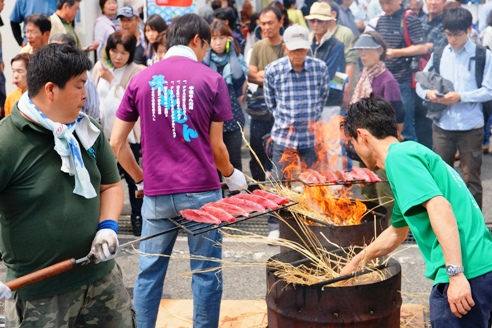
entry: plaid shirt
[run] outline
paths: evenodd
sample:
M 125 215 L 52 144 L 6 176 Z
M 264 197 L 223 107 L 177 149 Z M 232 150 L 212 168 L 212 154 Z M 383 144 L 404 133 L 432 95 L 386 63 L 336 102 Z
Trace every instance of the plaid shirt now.
M 426 37 L 426 42 L 433 42 L 433 48 L 429 51 L 432 53 L 436 49 L 440 48 L 444 48 L 448 43 L 447 39 L 445 35 L 443 26 L 442 25 L 442 15 L 436 17 L 431 21 L 429 21 L 428 13 L 420 18 L 422 25 L 423 30 Z
M 303 70 L 299 73 L 294 70 L 288 57 L 284 57 L 271 63 L 265 68 L 264 87 L 264 95 L 267 106 L 274 116 L 275 122 L 272 129 L 271 135 L 274 142 L 284 147 L 296 149 L 304 149 L 314 147 L 315 141 L 314 131 L 310 131 L 310 125 L 319 119 L 329 94 L 329 75 L 327 66 L 323 61 L 310 57 L 306 57 Z

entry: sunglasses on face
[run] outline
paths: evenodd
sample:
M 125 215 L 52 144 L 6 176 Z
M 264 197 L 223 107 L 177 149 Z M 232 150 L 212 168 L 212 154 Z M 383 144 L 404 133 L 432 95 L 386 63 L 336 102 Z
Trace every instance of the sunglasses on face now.
M 311 19 L 308 21 L 312 24 L 322 24 L 326 22 L 324 20 L 316 19 Z

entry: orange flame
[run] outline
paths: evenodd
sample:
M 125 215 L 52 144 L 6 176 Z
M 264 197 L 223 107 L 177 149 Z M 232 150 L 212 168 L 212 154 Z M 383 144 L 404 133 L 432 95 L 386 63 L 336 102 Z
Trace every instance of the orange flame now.
M 305 187 L 301 195 L 301 202 L 310 207 L 315 211 L 329 217 L 330 221 L 337 225 L 355 225 L 360 224 L 362 218 L 367 209 L 366 205 L 360 201 L 351 199 L 353 195 L 349 188 L 345 187 L 338 190 L 332 186 L 312 186 L 310 187 Z M 341 116 L 335 116 L 328 122 L 321 121 L 321 122 L 310 123 L 310 131 L 314 132 L 315 138 L 315 149 L 318 155 L 318 160 L 310 169 L 316 170 L 323 175 L 327 171 L 332 171 L 346 167 L 346 163 L 341 155 L 340 137 L 341 139 L 340 128 Z M 287 179 L 297 179 L 301 173 L 308 169 L 307 165 L 299 156 L 295 150 L 286 150 L 282 155 L 280 162 L 284 168 L 282 174 Z

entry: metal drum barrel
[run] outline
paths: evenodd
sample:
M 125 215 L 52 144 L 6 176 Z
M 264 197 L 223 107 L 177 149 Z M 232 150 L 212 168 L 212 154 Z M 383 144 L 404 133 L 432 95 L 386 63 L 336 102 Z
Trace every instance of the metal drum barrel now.
M 288 284 L 276 276 L 273 271 L 267 268 L 267 293 L 266 298 L 269 328 L 340 328 L 344 327 L 357 328 L 400 328 L 400 310 L 402 302 L 401 293 L 401 266 L 395 259 L 390 258 L 388 264 L 389 273 L 384 280 L 362 285 L 337 287 L 313 285 L 314 286 Z M 300 254 L 294 251 L 277 254 L 271 258 L 287 262 L 292 262 L 303 258 Z

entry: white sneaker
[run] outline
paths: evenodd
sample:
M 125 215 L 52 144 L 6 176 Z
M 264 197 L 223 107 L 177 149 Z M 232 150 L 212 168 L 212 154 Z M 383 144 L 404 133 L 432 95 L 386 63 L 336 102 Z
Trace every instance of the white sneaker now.
M 267 239 L 269 245 L 273 245 L 273 244 L 280 236 L 279 230 L 273 230 L 271 231 L 270 231 L 268 236 Z

